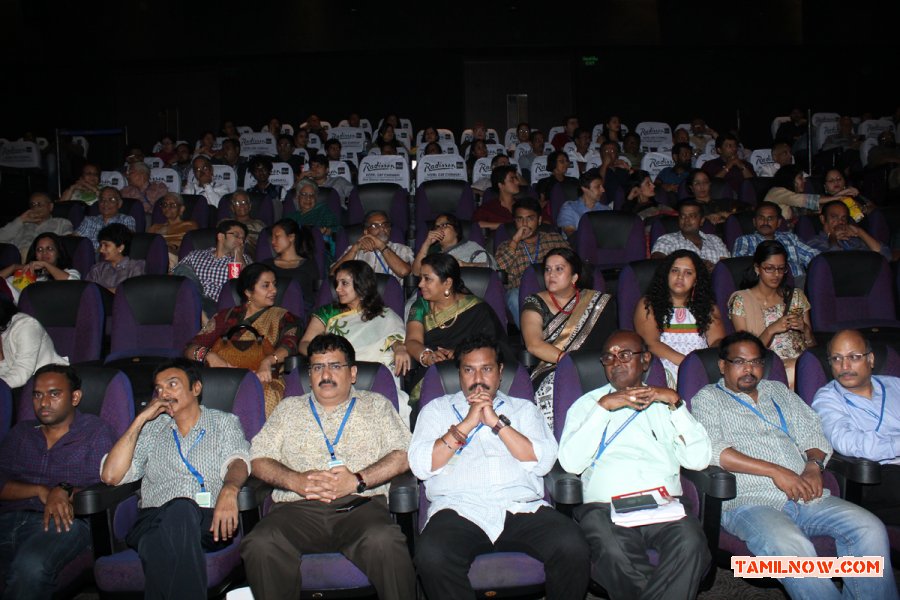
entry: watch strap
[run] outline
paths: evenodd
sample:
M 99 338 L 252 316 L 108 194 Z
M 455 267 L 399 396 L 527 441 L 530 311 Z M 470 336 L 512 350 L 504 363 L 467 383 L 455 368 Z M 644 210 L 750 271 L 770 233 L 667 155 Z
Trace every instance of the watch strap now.
M 360 493 L 367 489 L 367 484 L 360 472 L 355 472 L 354 474 L 358 482 L 357 488 L 357 492 Z
M 505 427 L 510 425 L 510 421 L 509 418 L 502 414 L 498 416 L 498 420 L 496 424 L 492 428 L 492 432 L 496 435 L 498 435 L 501 429 Z

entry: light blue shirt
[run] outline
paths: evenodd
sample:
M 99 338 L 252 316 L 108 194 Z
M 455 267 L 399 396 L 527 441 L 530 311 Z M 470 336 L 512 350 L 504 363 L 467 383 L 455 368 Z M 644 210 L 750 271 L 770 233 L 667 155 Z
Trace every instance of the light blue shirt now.
M 612 210 L 612 206 L 597 202 L 592 209 L 588 209 L 582 197 L 577 200 L 572 200 L 565 202 L 561 207 L 557 219 L 557 226 L 561 229 L 568 227 L 573 227 L 577 229 L 580 220 L 583 215 L 589 212 Z
M 837 451 L 848 456 L 864 458 L 885 463 L 900 463 L 900 395 L 900 378 L 887 376 L 872 376 L 873 393 L 871 399 L 850 392 L 835 379 L 816 391 L 812 406 L 821 419 L 825 436 Z M 886 394 L 884 416 L 880 427 L 875 432 L 881 412 L 882 400 Z
M 805 268 L 813 258 L 821 252 L 805 244 L 793 233 L 788 232 L 776 231 L 774 236 L 776 241 L 780 242 L 785 248 L 788 254 L 788 263 L 794 277 L 800 277 L 805 275 Z M 733 256 L 752 256 L 758 246 L 765 239 L 759 232 L 741 236 L 736 239 L 734 246 Z
M 409 449 L 409 461 L 412 472 L 424 482 L 427 497 L 431 503 L 428 513 L 429 519 L 440 510 L 449 509 L 475 524 L 494 542 L 502 533 L 507 513 L 533 513 L 546 504 L 544 500 L 543 476 L 549 472 L 556 460 L 558 447 L 555 439 L 538 407 L 528 399 L 512 398 L 498 391 L 494 400 L 494 410 L 510 419 L 511 427 L 531 441 L 537 462 L 522 462 L 513 457 L 501 438 L 485 426 L 472 435 L 469 443 L 442 468 L 432 470 L 432 457 L 435 441 L 447 432 L 451 424 L 458 424 L 460 420 L 453 408 L 464 418 L 470 408 L 462 391 L 430 401 L 420 412 Z

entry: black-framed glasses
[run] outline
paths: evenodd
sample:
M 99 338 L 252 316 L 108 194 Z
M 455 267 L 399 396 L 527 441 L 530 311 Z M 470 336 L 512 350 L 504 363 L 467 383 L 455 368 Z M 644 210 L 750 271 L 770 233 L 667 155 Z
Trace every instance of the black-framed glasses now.
M 872 352 L 866 352 L 864 353 L 853 353 L 846 355 L 835 354 L 827 357 L 829 363 L 834 366 L 838 366 L 844 363 L 844 359 L 848 360 L 852 363 L 857 364 L 867 357 Z
M 617 359 L 622 363 L 627 363 L 642 352 L 629 350 L 623 350 L 617 353 L 608 352 L 600 356 L 600 363 L 605 366 L 610 366 L 614 364 Z
M 452 224 L 448 222 L 444 222 L 442 223 L 435 223 L 432 228 L 434 230 L 438 230 L 450 227 L 452 227 Z
M 722 359 L 729 363 L 739 368 L 748 365 L 754 368 L 762 367 L 765 363 L 763 358 L 748 359 L 740 358 L 730 359 L 726 358 Z
M 785 266 L 764 265 L 759 268 L 767 274 L 773 274 L 775 273 L 780 274 L 785 274 L 788 268 L 789 267 Z

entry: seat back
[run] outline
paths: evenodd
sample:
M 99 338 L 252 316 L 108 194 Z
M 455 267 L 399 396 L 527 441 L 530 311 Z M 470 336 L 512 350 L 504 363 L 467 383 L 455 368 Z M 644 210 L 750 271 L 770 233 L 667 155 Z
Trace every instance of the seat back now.
M 202 393 L 200 402 L 206 407 L 232 413 L 239 417 L 246 439 L 250 440 L 258 433 L 265 421 L 265 402 L 262 386 L 257 376 L 250 370 L 234 368 L 214 368 L 206 367 L 201 370 Z
M 393 225 L 404 232 L 408 230 L 407 205 L 408 196 L 406 189 L 392 183 L 371 183 L 357 186 L 353 189 L 349 197 L 347 214 L 348 218 L 348 224 L 362 224 L 365 214 L 373 210 L 381 210 L 387 214 Z
M 177 170 L 171 168 L 161 167 L 151 168 L 150 181 L 153 182 L 162 182 L 167 188 L 169 192 L 179 193 L 182 188 L 181 178 Z
M 551 213 L 554 224 L 557 222 L 558 214 L 563 204 L 568 201 L 577 200 L 581 195 L 581 190 L 579 180 L 575 178 L 567 176 L 564 180 L 553 185 L 550 192 Z
M 855 323 L 864 324 L 881 321 L 892 321 L 896 319 L 890 267 L 884 257 L 878 253 L 869 251 L 824 252 L 810 261 L 806 282 L 811 308 L 810 315 L 814 331 L 835 331 Z
M 489 267 L 461 267 L 461 280 L 472 294 L 486 302 L 494 311 L 500 321 L 501 326 L 505 331 L 508 323 L 503 286 L 498 273 Z
M 65 247 L 66 251 L 70 258 L 73 266 L 84 277 L 95 263 L 96 259 L 96 254 L 92 243 L 88 238 L 69 236 L 64 236 L 59 239 Z
M 144 275 L 127 279 L 120 284 L 113 303 L 110 352 L 107 361 L 136 356 L 160 356 L 165 357 L 180 356 L 186 345 L 200 329 L 201 302 L 197 287 L 185 277 L 165 275 Z
M 165 275 L 168 271 L 168 249 L 164 238 L 160 234 L 142 233 L 135 233 L 132 240 L 129 257 L 133 259 L 145 261 L 145 273 Z
M 744 211 L 730 215 L 726 220 L 724 224 L 724 240 L 726 245 L 730 252 L 733 252 L 735 243 L 738 238 L 744 235 L 749 235 L 755 232 L 755 227 L 753 223 L 754 212 Z
M 634 313 L 641 298 L 645 295 L 655 273 L 663 259 L 645 259 L 630 262 L 622 269 L 617 284 L 618 311 L 620 329 L 634 330 Z
M 85 204 L 81 202 L 55 202 L 53 206 L 52 216 L 58 218 L 65 218 L 71 222 L 73 229 L 77 229 L 84 218 L 85 214 Z
M 605 269 L 622 267 L 629 262 L 646 258 L 646 248 L 643 221 L 636 215 L 618 211 L 587 212 L 580 220 L 577 232 L 577 253 L 584 259 Z
M 67 356 L 71 364 L 99 360 L 101 356 L 104 321 L 104 312 L 100 289 L 95 283 L 84 281 L 47 281 L 27 286 L 22 292 L 19 302 L 19 309 L 38 320 L 50 336 L 58 353 L 63 356 Z
M 410 178 L 409 163 L 401 156 L 366 155 L 359 163 L 358 182 L 360 186 L 376 183 L 392 183 L 406 190 L 410 190 Z
M 459 372 L 453 360 L 438 362 L 428 368 L 423 379 L 419 404 L 420 409 L 433 399 L 460 391 Z M 521 365 L 515 364 L 504 365 L 499 390 L 509 396 L 533 400 L 534 391 L 527 371 Z
M 693 351 L 686 356 L 679 367 L 678 374 L 677 390 L 680 397 L 684 399 L 690 407 L 690 402 L 700 389 L 706 385 L 716 383 L 722 376 L 718 366 L 718 348 L 705 348 Z M 765 364 L 762 379 L 778 381 L 787 385 L 787 377 L 783 362 L 773 351 L 767 349 L 764 356 Z
M 807 404 L 811 405 L 816 393 L 819 389 L 833 380 L 833 376 L 831 367 L 827 360 L 827 344 L 821 344 L 805 350 L 798 358 L 796 364 L 796 392 Z M 872 373 L 878 375 L 885 375 L 895 377 L 900 376 L 900 354 L 891 346 L 878 341 L 872 341 L 872 349 L 875 360 Z
M 714 268 L 712 274 L 712 281 L 714 296 L 727 334 L 734 333 L 734 327 L 728 315 L 728 302 L 730 297 L 739 287 L 745 274 L 753 265 L 753 256 L 743 256 L 724 259 L 720 259 Z
M 187 232 L 184 236 L 179 251 L 179 261 L 191 252 L 197 250 L 216 247 L 217 233 L 215 229 L 211 228 L 202 228 Z
M 298 280 L 288 277 L 276 277 L 276 292 L 275 305 L 285 309 L 300 319 L 301 323 L 305 322 L 306 316 L 304 306 L 304 301 L 301 288 Z M 237 279 L 228 279 L 222 287 L 217 302 L 217 310 L 221 311 L 243 304 L 244 300 L 239 295 L 237 289 Z
M 380 363 L 374 362 L 356 361 L 357 375 L 354 385 L 357 389 L 371 391 L 381 394 L 390 400 L 395 409 L 399 409 L 399 401 L 396 384 L 390 369 Z M 311 390 L 309 369 L 305 366 L 296 370 L 298 381 L 298 394 L 304 394 Z
M 649 173 L 651 181 L 655 181 L 660 172 L 667 167 L 672 167 L 676 164 L 670 152 L 647 152 L 642 158 L 640 168 Z
M 451 180 L 435 180 L 422 183 L 418 186 L 415 197 L 416 221 L 416 227 L 423 226 L 426 221 L 433 220 L 440 213 L 449 212 L 454 214 L 461 219 L 470 220 L 474 212 L 474 197 L 471 186 L 465 181 Z
M 13 407 L 12 392 L 8 385 L 2 380 L 0 380 L 0 443 L 11 428 Z
M 0 243 L 0 268 L 4 268 L 11 265 L 22 263 L 22 256 L 20 250 L 15 245 L 8 243 Z
M 633 130 L 640 136 L 641 149 L 652 150 L 667 146 L 671 149 L 672 141 L 672 132 L 671 127 L 668 123 L 647 121 L 638 123 Z

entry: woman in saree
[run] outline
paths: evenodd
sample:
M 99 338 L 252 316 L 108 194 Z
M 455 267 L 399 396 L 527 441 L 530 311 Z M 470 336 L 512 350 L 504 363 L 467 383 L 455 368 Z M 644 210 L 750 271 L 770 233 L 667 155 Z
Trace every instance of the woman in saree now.
M 327 204 L 318 202 L 318 185 L 310 179 L 302 179 L 296 187 L 296 203 L 298 210 L 289 213 L 284 217 L 292 219 L 300 226 L 318 227 L 323 237 L 326 249 L 325 266 L 331 265 L 334 258 L 334 233 L 341 228 L 338 218 Z
M 601 349 L 604 339 L 617 328 L 615 301 L 610 296 L 581 285 L 582 260 L 568 247 L 551 250 L 543 260 L 545 290 L 526 298 L 521 309 L 521 328 L 526 350 L 541 360 L 531 373 L 537 403 L 552 429 L 553 425 L 553 388 L 556 366 L 566 353 L 582 349 Z
M 408 382 L 411 387 L 410 402 L 417 404 L 421 389 L 421 382 L 428 367 L 436 363 L 454 358 L 454 348 L 465 338 L 477 333 L 483 333 L 499 341 L 508 363 L 511 354 L 506 346 L 506 333 L 492 308 L 486 303 L 471 294 L 462 280 L 458 260 L 448 254 L 440 253 L 426 256 L 421 262 L 420 297 L 412 304 L 406 329 L 406 340 L 407 352 L 418 361 L 409 373 Z
M 285 387 L 284 378 L 276 372 L 288 356 L 297 352 L 299 319 L 287 310 L 274 306 L 276 295 L 275 274 L 271 267 L 255 262 L 245 267 L 238 278 L 237 287 L 239 295 L 245 299 L 244 304 L 217 312 L 188 344 L 184 354 L 187 358 L 202 362 L 210 367 L 244 368 L 254 371 L 262 384 L 265 396 L 265 413 L 267 417 L 282 399 Z

